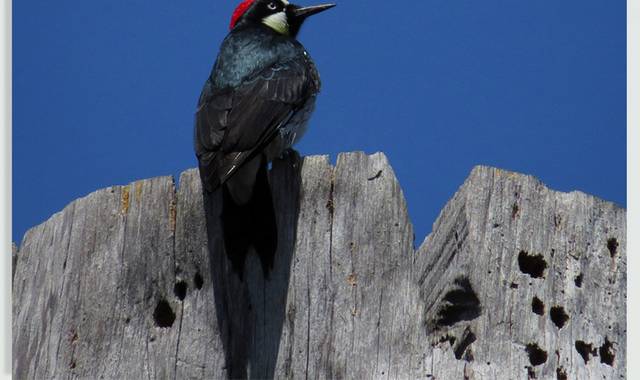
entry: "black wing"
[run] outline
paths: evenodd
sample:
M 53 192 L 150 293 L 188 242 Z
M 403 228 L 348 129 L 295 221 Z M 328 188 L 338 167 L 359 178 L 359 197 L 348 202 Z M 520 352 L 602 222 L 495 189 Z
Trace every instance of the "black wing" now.
M 207 191 L 213 191 L 237 171 L 244 163 L 258 154 L 273 140 L 281 126 L 285 125 L 294 113 L 304 105 L 305 101 L 319 91 L 319 79 L 311 61 L 305 55 L 287 62 L 274 64 L 249 78 L 236 88 L 214 89 L 209 81 L 203 90 L 196 115 L 194 143 L 202 180 Z

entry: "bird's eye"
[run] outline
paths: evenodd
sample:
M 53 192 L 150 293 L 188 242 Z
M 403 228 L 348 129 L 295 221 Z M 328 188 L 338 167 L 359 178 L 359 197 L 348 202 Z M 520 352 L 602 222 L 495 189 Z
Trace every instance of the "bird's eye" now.
M 267 7 L 271 10 L 276 10 L 277 8 L 277 4 L 274 2 L 270 2 Z

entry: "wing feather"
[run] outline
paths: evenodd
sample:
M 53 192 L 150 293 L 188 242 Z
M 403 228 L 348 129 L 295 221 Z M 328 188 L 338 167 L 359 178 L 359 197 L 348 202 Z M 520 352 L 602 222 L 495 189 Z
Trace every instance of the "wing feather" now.
M 209 81 L 205 84 L 196 114 L 194 144 L 199 163 L 201 176 L 207 190 L 213 191 L 237 171 L 245 162 L 261 152 L 276 136 L 280 127 L 284 126 L 309 97 L 315 95 L 319 90 L 319 80 L 313 65 L 305 55 L 286 62 L 274 64 L 250 77 L 236 88 L 215 89 Z

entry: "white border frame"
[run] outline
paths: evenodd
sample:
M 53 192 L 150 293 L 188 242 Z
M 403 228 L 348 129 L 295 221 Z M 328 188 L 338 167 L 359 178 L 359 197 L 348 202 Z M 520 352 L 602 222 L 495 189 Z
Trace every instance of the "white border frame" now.
M 639 286 L 638 275 L 640 268 L 640 260 L 635 254 L 640 248 L 639 226 L 640 206 L 639 202 L 640 188 L 640 136 L 639 132 L 640 120 L 639 108 L 640 104 L 640 69 L 640 26 L 638 22 L 640 18 L 640 0 L 627 0 L 627 7 L 627 213 L 628 217 L 627 232 L 627 328 L 627 379 L 633 379 L 640 378 L 640 363 L 634 361 L 640 351 L 638 343 L 634 344 L 640 336 L 640 328 L 634 323 L 640 320 L 640 304 L 637 300 Z
M 11 331 L 12 300 L 11 295 L 11 259 L 12 197 L 12 151 L 11 147 L 12 137 L 12 49 L 12 1 L 2 1 L 0 8 L 0 19 L 2 23 L 0 30 L 0 69 L 0 108 L 1 137 L 3 149 L 0 154 L 0 169 L 2 173 L 0 180 L 4 183 L 0 187 L 0 225 L 0 241 L 2 249 L 2 255 L 0 261 L 1 274 L 0 285 L 0 335 L 5 344 L 0 344 L 0 379 L 10 379 L 12 374 Z
M 640 378 L 640 364 L 634 360 L 640 351 L 639 345 L 635 344 L 640 336 L 640 326 L 628 322 L 640 321 L 640 305 L 637 300 L 639 282 L 635 273 L 640 273 L 640 261 L 634 254 L 640 247 L 640 111 L 640 26 L 637 21 L 640 20 L 640 0 L 627 0 L 627 208 L 628 212 L 627 247 L 628 262 L 627 337 L 627 379 Z M 11 1 L 3 1 L 0 10 L 0 19 L 4 23 L 0 30 L 0 53 L 3 57 L 0 61 L 0 110 L 1 136 L 3 149 L 0 155 L 0 169 L 2 170 L 0 192 L 0 214 L 2 218 L 0 230 L 0 243 L 4 253 L 0 262 L 0 267 L 4 272 L 0 287 L 3 296 L 0 296 L 0 335 L 5 341 L 4 345 L 0 344 L 0 379 L 11 378 L 11 273 L 11 229 L 12 221 L 11 214 L 12 178 L 11 174 L 12 156 L 11 142 L 12 110 L 12 6 Z

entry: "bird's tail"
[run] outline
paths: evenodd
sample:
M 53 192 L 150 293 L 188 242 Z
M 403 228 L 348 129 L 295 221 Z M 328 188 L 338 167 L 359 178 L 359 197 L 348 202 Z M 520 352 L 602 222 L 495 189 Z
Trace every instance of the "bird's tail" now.
M 223 196 L 222 219 L 222 225 L 226 252 L 234 270 L 242 280 L 244 271 L 246 256 L 252 246 L 260 258 L 263 271 L 266 277 L 273 266 L 274 258 L 277 247 L 277 226 L 271 190 L 268 179 L 267 161 L 261 157 L 257 172 L 249 170 L 248 178 L 241 179 L 244 173 L 238 172 L 234 177 L 240 178 L 241 186 L 250 186 L 248 200 L 239 202 L 234 192 L 239 192 L 237 182 L 232 187 L 229 182 L 222 186 Z

